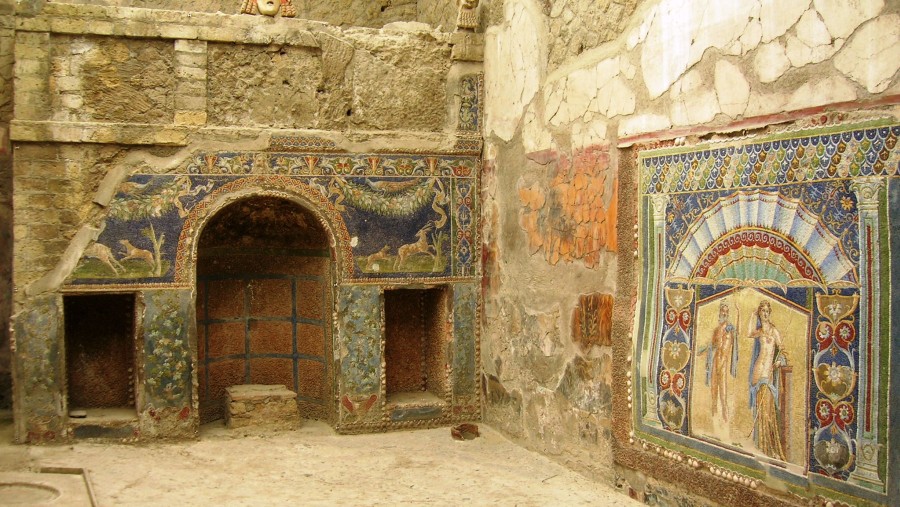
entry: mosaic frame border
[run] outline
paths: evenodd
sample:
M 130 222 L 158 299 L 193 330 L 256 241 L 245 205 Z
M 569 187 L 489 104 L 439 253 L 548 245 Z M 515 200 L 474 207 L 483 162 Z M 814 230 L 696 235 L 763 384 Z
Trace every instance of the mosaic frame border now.
M 790 477 L 775 476 L 789 483 L 788 497 L 763 487 L 765 471 L 761 475 L 758 467 L 746 468 L 727 458 L 718 458 L 686 445 L 646 433 L 637 427 L 639 417 L 634 410 L 634 399 L 641 392 L 633 377 L 637 371 L 633 355 L 639 327 L 639 295 L 644 285 L 640 258 L 639 195 L 643 193 L 639 171 L 641 154 L 651 150 L 677 152 L 698 151 L 710 146 L 747 144 L 774 138 L 787 138 L 826 130 L 831 134 L 872 126 L 896 125 L 896 120 L 877 120 L 828 126 L 813 124 L 812 128 L 776 132 L 756 138 L 733 137 L 720 143 L 705 143 L 677 148 L 674 141 L 661 140 L 632 145 L 624 149 L 620 158 L 620 194 L 619 237 L 620 245 L 633 245 L 622 249 L 619 264 L 618 286 L 627 299 L 616 299 L 612 333 L 623 338 L 614 341 L 614 377 L 623 378 L 625 382 L 615 384 L 614 391 L 617 398 L 628 402 L 613 405 L 613 446 L 615 462 L 625 467 L 646 472 L 658 479 L 676 483 L 705 496 L 739 504 L 794 505 L 851 505 L 858 501 L 885 502 L 892 490 L 886 483 L 885 495 L 852 485 L 849 491 L 834 490 L 832 481 L 821 482 L 812 474 L 803 475 L 801 484 L 791 485 Z M 889 352 L 892 345 L 889 340 L 881 339 L 881 347 Z M 888 474 L 892 469 L 892 453 L 886 455 Z M 887 379 L 882 379 L 882 397 L 889 388 Z M 889 362 L 886 353 L 880 361 L 883 366 Z M 882 328 L 882 339 L 890 333 Z M 877 372 L 884 366 L 871 367 Z

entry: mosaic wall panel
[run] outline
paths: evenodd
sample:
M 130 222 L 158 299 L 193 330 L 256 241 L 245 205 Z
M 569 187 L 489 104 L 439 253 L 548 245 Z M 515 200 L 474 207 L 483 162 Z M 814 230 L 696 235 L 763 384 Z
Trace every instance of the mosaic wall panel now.
M 477 307 L 478 286 L 474 284 L 459 284 L 454 287 L 453 300 L 454 316 L 454 346 L 452 367 L 454 380 L 453 387 L 453 393 L 455 397 L 470 397 L 477 392 L 477 347 L 478 339 L 475 327 L 478 321 L 476 317 Z
M 458 130 L 463 131 L 480 132 L 483 121 L 480 115 L 482 110 L 480 102 L 482 94 L 484 75 L 480 73 L 465 75 L 460 80 L 460 97 L 459 120 Z
M 52 440 L 63 435 L 65 406 L 61 395 L 65 382 L 62 365 L 62 302 L 60 296 L 39 297 L 33 308 L 17 316 L 14 324 L 16 379 L 14 398 L 17 407 L 26 417 L 16 417 L 17 440 L 35 443 Z
M 891 345 L 891 315 L 900 315 L 895 290 L 899 265 L 892 257 L 890 230 L 897 231 L 900 212 L 887 201 L 897 198 L 900 126 L 880 122 L 789 133 L 722 144 L 640 151 L 640 252 L 643 264 L 635 356 L 635 430 L 639 437 L 696 451 L 761 480 L 770 474 L 801 487 L 886 503 L 889 485 L 899 483 L 896 466 L 889 466 L 889 457 L 897 455 L 887 431 L 889 380 L 897 365 L 897 344 Z
M 191 381 L 192 359 L 189 326 L 192 320 L 184 317 L 193 315 L 193 298 L 190 290 L 171 291 L 144 291 L 145 312 L 143 321 L 144 341 L 144 366 L 145 408 L 183 408 L 191 405 Z
M 338 295 L 338 327 L 341 345 L 338 358 L 340 365 L 341 380 L 340 391 L 342 395 L 354 397 L 379 394 L 381 385 L 382 341 L 383 330 L 382 297 L 380 288 L 376 286 L 351 286 L 340 288 Z
M 337 230 L 340 257 L 344 266 L 341 278 L 362 280 L 419 279 L 450 279 L 476 276 L 479 241 L 476 237 L 478 171 L 481 160 L 476 156 L 242 152 L 222 152 L 197 154 L 178 174 L 135 174 L 122 184 L 110 205 L 104 231 L 86 251 L 68 282 L 77 286 L 148 286 L 190 283 L 192 266 L 186 261 L 200 219 L 213 200 L 256 184 L 305 195 Z

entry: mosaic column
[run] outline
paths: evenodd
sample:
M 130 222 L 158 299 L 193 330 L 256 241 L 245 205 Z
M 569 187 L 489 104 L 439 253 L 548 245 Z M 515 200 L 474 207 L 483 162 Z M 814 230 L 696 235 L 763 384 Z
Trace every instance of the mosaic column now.
M 662 312 L 662 298 L 664 293 L 665 253 L 665 217 L 669 196 L 665 194 L 656 194 L 649 196 L 652 207 L 653 233 L 655 244 L 652 262 L 656 273 L 655 280 L 656 285 L 651 292 L 656 295 L 651 304 L 652 319 L 650 333 L 653 338 L 651 343 L 648 370 L 648 384 L 652 386 L 656 384 L 659 344 L 659 340 L 662 330 L 663 317 Z M 645 417 L 648 422 L 658 423 L 656 389 L 645 389 L 646 396 L 645 405 L 647 410 Z
M 851 473 L 850 480 L 862 485 L 883 489 L 884 484 L 878 474 L 878 458 L 880 445 L 878 441 L 878 413 L 880 349 L 880 314 L 881 304 L 880 285 L 881 275 L 879 221 L 879 199 L 885 180 L 881 178 L 861 178 L 851 183 L 851 189 L 856 193 L 859 213 L 859 231 L 861 306 L 859 362 L 860 367 L 857 442 L 857 461 L 855 470 Z

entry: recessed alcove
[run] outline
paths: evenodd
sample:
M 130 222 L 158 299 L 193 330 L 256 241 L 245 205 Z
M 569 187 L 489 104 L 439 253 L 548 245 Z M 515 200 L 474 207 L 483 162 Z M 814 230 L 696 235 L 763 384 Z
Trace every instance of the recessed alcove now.
M 384 290 L 386 395 L 388 403 L 443 403 L 448 391 L 447 348 L 449 341 L 449 327 L 447 323 L 449 312 L 449 289 L 445 286 L 426 289 L 406 289 Z
M 64 297 L 65 349 L 68 405 L 70 411 L 83 410 L 90 416 L 115 413 L 124 414 L 124 408 L 133 416 L 135 404 L 135 298 L 134 294 L 104 294 L 100 295 L 73 295 Z
M 326 359 L 330 353 L 331 331 L 329 321 L 331 302 L 330 285 L 332 266 L 327 233 L 311 211 L 290 200 L 267 196 L 254 196 L 229 204 L 210 219 L 200 236 L 197 268 L 198 390 L 201 424 L 225 418 L 226 388 L 239 385 L 281 385 L 296 393 L 300 414 L 307 419 L 328 419 L 326 407 L 332 391 Z

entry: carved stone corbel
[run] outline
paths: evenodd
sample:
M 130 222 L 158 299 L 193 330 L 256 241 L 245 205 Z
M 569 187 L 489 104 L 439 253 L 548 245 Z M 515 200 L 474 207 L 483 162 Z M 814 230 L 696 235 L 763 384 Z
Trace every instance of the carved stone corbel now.
M 478 22 L 477 9 L 479 4 L 479 0 L 458 0 L 459 12 L 457 22 L 457 29 L 468 30 L 475 30 L 478 26 Z

